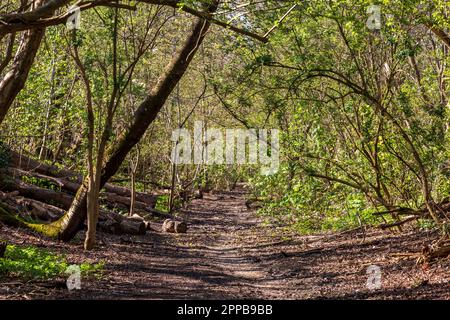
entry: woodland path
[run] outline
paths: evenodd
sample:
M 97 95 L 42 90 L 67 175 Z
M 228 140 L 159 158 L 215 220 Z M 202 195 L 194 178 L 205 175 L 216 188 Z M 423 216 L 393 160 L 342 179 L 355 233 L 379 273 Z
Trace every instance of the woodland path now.
M 425 267 L 416 265 L 413 257 L 403 257 L 402 253 L 419 251 L 423 245 L 433 235 L 426 232 L 415 232 L 396 234 L 373 230 L 334 234 L 330 233 L 311 236 L 300 236 L 287 231 L 281 226 L 267 225 L 245 206 L 245 190 L 241 188 L 234 191 L 207 195 L 202 199 L 195 199 L 182 214 L 190 226 L 187 234 L 165 234 L 153 231 L 144 236 L 114 236 L 103 234 L 99 247 L 92 252 L 83 252 L 80 248 L 83 238 L 82 233 L 70 244 L 56 243 L 2 226 L 2 231 L 11 242 L 43 246 L 65 254 L 71 263 L 105 261 L 105 272 L 101 279 L 83 280 L 82 289 L 70 292 L 66 289 L 64 279 L 47 282 L 24 282 L 9 280 L 0 284 L 0 299 L 28 299 L 32 298 L 59 299 L 272 299 L 450 299 L 450 264 L 448 259 Z M 382 289 L 373 291 L 366 288 L 367 267 L 374 264 L 382 269 Z M 155 229 L 160 228 L 160 224 L 154 224 Z

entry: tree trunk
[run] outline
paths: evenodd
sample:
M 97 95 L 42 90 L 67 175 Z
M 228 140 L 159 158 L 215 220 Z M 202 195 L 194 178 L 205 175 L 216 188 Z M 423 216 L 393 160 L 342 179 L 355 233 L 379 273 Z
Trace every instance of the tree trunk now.
M 132 124 L 125 133 L 118 137 L 117 141 L 107 154 L 105 164 L 102 169 L 101 188 L 115 174 L 132 148 L 138 143 L 165 103 L 168 97 L 186 71 L 195 54 L 202 42 L 209 28 L 210 24 L 207 20 L 201 19 L 197 19 L 189 36 L 182 47 L 175 55 L 173 59 L 167 66 L 164 73 L 160 77 L 156 85 L 152 90 L 150 94 L 140 105 L 134 115 L 134 119 Z M 70 241 L 78 232 L 86 217 L 87 191 L 87 182 L 85 180 L 77 193 L 73 203 L 71 207 L 61 221 L 61 226 L 59 237 L 62 241 Z M 209 7 L 208 11 L 211 13 L 217 9 L 217 0 Z
M 137 149 L 137 153 L 136 160 L 133 164 L 133 161 L 130 166 L 131 172 L 131 196 L 129 214 L 130 217 L 134 215 L 135 211 L 136 203 L 136 176 L 137 170 L 139 163 L 140 154 L 139 147 Z
M 144 221 L 142 221 L 131 219 L 125 219 L 120 223 L 121 232 L 128 234 L 141 235 L 145 234 L 147 229 L 146 225 Z
M 0 241 L 0 258 L 3 258 L 6 251 L 7 243 L 3 241 Z
M 23 88 L 28 77 L 29 72 L 33 64 L 35 57 L 45 33 L 45 28 L 38 28 L 31 30 L 24 33 L 19 47 L 14 59 L 11 69 L 0 81 L 0 124 L 2 123 L 8 111 L 18 94 Z M 36 4 L 36 6 L 40 6 L 43 0 L 39 0 Z
M 7 179 L 2 183 L 1 188 L 2 190 L 12 192 L 17 191 L 19 195 L 31 199 L 37 200 L 44 203 L 57 206 L 67 211 L 71 206 L 74 196 L 63 192 L 47 189 L 26 183 L 15 177 L 18 176 L 34 176 L 51 181 L 57 184 L 65 190 L 71 192 L 75 192 L 79 189 L 79 185 L 66 180 L 43 176 L 38 174 L 36 175 L 13 169 L 6 172 L 16 175 L 11 175 L 14 179 Z M 101 193 L 104 198 L 101 203 L 118 206 L 124 210 L 130 210 L 131 201 L 130 198 L 107 192 Z M 154 195 L 152 203 L 135 201 L 135 209 L 148 212 L 151 212 L 156 203 L 156 198 Z
M 96 186 L 95 179 L 89 179 L 89 189 L 87 201 L 87 229 L 84 247 L 85 250 L 90 250 L 94 248 L 96 240 L 96 233 L 97 221 L 98 219 L 97 214 L 98 194 Z
M 42 202 L 58 206 L 64 209 L 69 209 L 73 201 L 73 196 L 64 193 L 43 188 L 28 184 L 18 179 L 13 179 L 2 184 L 2 190 L 9 191 L 18 191 L 20 195 L 24 197 L 33 199 Z
M 131 175 L 131 192 L 130 205 L 129 216 L 133 216 L 134 212 L 135 214 L 136 200 L 136 192 L 135 187 L 136 189 L 135 182 L 135 172 L 132 172 Z

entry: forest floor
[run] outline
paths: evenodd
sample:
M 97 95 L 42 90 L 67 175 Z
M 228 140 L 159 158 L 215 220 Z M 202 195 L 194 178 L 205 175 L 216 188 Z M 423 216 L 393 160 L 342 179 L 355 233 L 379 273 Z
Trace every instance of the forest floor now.
M 245 189 L 205 195 L 203 199 L 195 199 L 181 214 L 190 227 L 187 234 L 169 234 L 151 231 L 144 236 L 117 236 L 100 234 L 100 243 L 94 251 L 86 252 L 82 251 L 83 233 L 69 244 L 50 241 L 30 233 L 2 226 L 2 237 L 17 245 L 33 245 L 46 248 L 65 255 L 70 263 L 105 261 L 105 269 L 102 278 L 83 279 L 81 290 L 68 291 L 64 279 L 48 281 L 22 281 L 11 278 L 0 280 L 0 299 L 238 299 L 242 298 L 251 299 L 450 299 L 450 262 L 448 258 L 425 266 L 416 264 L 414 255 L 404 254 L 417 252 L 437 235 L 430 232 L 411 231 L 400 234 L 374 229 L 342 233 L 329 233 L 307 236 L 296 235 L 286 228 L 267 225 L 245 206 Z M 381 288 L 373 291 L 367 288 L 367 269 L 371 264 L 381 267 Z M 155 223 L 154 228 L 161 227 Z

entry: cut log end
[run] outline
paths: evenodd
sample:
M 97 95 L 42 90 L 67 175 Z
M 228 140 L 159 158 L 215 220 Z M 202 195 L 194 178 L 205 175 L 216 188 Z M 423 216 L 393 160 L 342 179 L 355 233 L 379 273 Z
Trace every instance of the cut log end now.
M 142 221 L 131 219 L 125 219 L 120 223 L 121 231 L 122 232 L 126 234 L 140 235 L 144 235 L 145 234 L 147 229 L 146 225 L 144 221 Z
M 174 221 L 170 219 L 166 219 L 163 223 L 162 228 L 162 232 L 169 233 L 186 233 L 188 228 L 187 224 L 184 222 Z
M 186 233 L 188 228 L 186 223 L 184 222 L 175 222 L 175 232 L 178 233 Z
M 174 233 L 175 231 L 175 222 L 169 219 L 167 219 L 163 222 L 162 227 L 162 231 L 166 233 Z

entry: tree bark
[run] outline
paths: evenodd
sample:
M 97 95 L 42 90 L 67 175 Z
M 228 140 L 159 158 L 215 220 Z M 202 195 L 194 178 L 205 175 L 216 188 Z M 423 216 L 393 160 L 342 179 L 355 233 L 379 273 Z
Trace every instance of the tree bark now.
M 80 184 L 72 182 L 62 178 L 55 178 L 39 174 L 24 171 L 20 169 L 11 168 L 6 171 L 11 177 L 4 181 L 1 187 L 6 191 L 17 191 L 21 195 L 28 198 L 35 199 L 44 203 L 57 204 L 62 208 L 66 210 L 69 209 L 73 199 L 73 195 L 80 188 Z M 99 194 L 104 197 L 103 203 L 117 205 L 125 210 L 129 210 L 131 205 L 131 201 L 130 197 L 123 196 L 109 192 L 104 192 Z M 70 192 L 68 193 L 42 188 L 22 181 L 18 177 L 34 177 L 52 182 L 57 185 L 65 191 Z M 158 197 L 149 195 L 152 200 L 148 200 L 145 202 L 135 200 L 135 209 L 150 212 L 155 207 L 157 198 Z
M 55 166 L 48 165 L 19 154 L 13 151 L 10 151 L 11 159 L 10 165 L 15 166 L 9 170 L 13 176 L 31 176 L 50 181 L 58 185 L 65 190 L 76 193 L 80 187 L 83 181 L 82 175 L 73 171 L 59 168 Z M 118 195 L 124 197 L 131 197 L 131 190 L 108 183 L 104 184 L 104 190 L 109 193 Z M 149 194 L 140 192 L 136 192 L 136 201 L 144 203 L 154 208 L 156 201 L 156 196 Z
M 140 105 L 134 115 L 133 123 L 124 134 L 118 137 L 117 141 L 107 154 L 105 164 L 102 169 L 101 188 L 115 174 L 132 148 L 138 143 L 165 103 L 171 93 L 186 71 L 195 54 L 202 42 L 210 26 L 209 21 L 202 19 L 197 19 L 187 39 L 181 48 L 175 55 L 171 62 L 167 66 L 164 73 L 160 77 L 156 85 L 148 96 Z M 69 241 L 76 235 L 83 223 L 86 217 L 86 207 L 87 201 L 88 181 L 84 181 L 77 193 L 71 207 L 59 223 L 61 227 L 59 234 L 59 239 L 65 241 Z M 213 12 L 217 9 L 218 1 L 214 1 L 208 8 L 209 13 Z
M 7 243 L 3 241 L 0 241 L 0 258 L 3 258 L 6 251 Z
M 145 222 L 132 219 L 124 219 L 120 224 L 120 231 L 127 234 L 142 235 L 146 233 L 146 229 L 147 229 Z
M 68 209 L 71 205 L 73 201 L 73 196 L 60 192 L 48 189 L 43 188 L 28 184 L 18 179 L 12 179 L 2 183 L 2 190 L 9 191 L 18 191 L 21 196 L 32 199 L 42 202 L 50 204 L 55 205 L 55 204 L 63 209 Z

